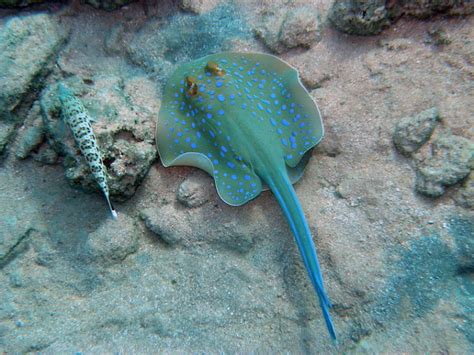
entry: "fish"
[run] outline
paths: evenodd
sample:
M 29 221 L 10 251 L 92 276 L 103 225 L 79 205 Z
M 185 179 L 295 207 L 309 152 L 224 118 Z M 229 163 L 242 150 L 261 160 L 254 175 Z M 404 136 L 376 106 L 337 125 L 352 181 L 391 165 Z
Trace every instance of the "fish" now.
M 92 128 L 92 122 L 96 122 L 91 117 L 82 103 L 67 87 L 66 88 L 61 82 L 58 86 L 59 98 L 61 105 L 61 113 L 64 120 L 71 129 L 74 139 L 82 154 L 86 159 L 89 169 L 99 186 L 105 197 L 113 219 L 117 219 L 118 215 L 110 200 L 108 183 L 107 182 L 107 172 L 97 142 L 95 135 Z
M 207 56 L 179 66 L 170 77 L 164 89 L 161 108 L 158 115 L 156 131 L 157 149 L 163 166 L 193 166 L 203 170 L 213 177 L 218 194 L 223 201 L 232 206 L 240 206 L 255 198 L 266 188 L 271 190 L 279 203 L 293 233 L 312 285 L 316 292 L 330 337 L 336 340 L 336 332 L 329 310 L 332 306 L 326 292 L 315 247 L 308 224 L 292 184 L 300 178 L 307 163 L 313 147 L 321 141 L 324 135 L 324 129 L 319 109 L 300 81 L 297 70 L 275 56 L 259 53 L 224 52 Z

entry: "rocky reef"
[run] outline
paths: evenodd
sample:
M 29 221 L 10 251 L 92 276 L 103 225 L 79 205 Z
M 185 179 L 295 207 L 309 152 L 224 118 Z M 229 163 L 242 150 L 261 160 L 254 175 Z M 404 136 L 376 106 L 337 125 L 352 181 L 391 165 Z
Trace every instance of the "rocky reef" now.
M 364 353 L 471 353 L 474 342 L 472 323 L 474 212 L 474 166 L 472 86 L 474 75 L 474 23 L 472 1 L 285 1 L 168 0 L 164 1 L 0 1 L 0 249 L 0 352 L 17 353 L 125 352 Z M 163 85 L 174 68 L 192 59 L 224 50 L 274 53 L 299 70 L 301 80 L 319 106 L 325 126 L 325 139 L 312 151 L 305 173 L 295 187 L 317 247 L 338 335 L 338 346 L 330 340 L 316 299 L 289 228 L 273 195 L 268 191 L 238 209 L 222 203 L 208 174 L 189 167 L 164 168 L 156 154 L 155 125 L 161 105 Z M 58 82 L 70 88 L 89 112 L 108 173 L 111 193 L 120 218 L 112 220 L 103 199 L 63 119 L 57 91 Z

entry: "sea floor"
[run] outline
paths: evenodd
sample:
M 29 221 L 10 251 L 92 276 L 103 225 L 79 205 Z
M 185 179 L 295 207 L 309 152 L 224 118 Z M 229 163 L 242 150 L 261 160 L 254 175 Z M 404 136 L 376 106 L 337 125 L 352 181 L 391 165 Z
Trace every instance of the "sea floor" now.
M 364 37 L 342 34 L 325 21 L 331 1 L 299 2 L 319 10 L 322 21 L 320 39 L 309 48 L 288 49 L 278 55 L 297 69 L 321 111 L 327 132 L 323 142 L 314 150 L 303 177 L 295 186 L 317 247 L 328 294 L 334 305 L 331 311 L 338 335 L 337 343 L 329 338 L 318 304 L 289 227 L 273 195 L 267 191 L 243 207 L 230 207 L 219 199 L 209 175 L 191 167 L 164 168 L 154 152 L 139 160 L 139 166 L 111 167 L 132 170 L 126 179 L 115 181 L 112 190 L 118 195 L 124 185 L 127 189 L 115 204 L 120 217 L 114 222 L 100 193 L 85 192 L 90 184 L 78 171 L 65 176 L 64 157 L 45 161 L 53 138 L 47 138 L 24 159 L 18 157 L 25 130 L 43 118 L 38 108 L 57 81 L 63 80 L 80 89 L 84 104 L 98 117 L 98 129 L 104 131 L 128 124 L 133 111 L 143 122 L 132 137 L 118 135 L 115 145 L 127 147 L 136 156 L 153 146 L 154 128 L 166 79 L 177 65 L 212 52 L 227 50 L 270 52 L 254 34 L 263 14 L 278 13 L 270 1 L 221 3 L 196 15 L 182 10 L 173 1 L 135 3 L 109 13 L 78 2 L 0 11 L 0 31 L 4 30 L 10 17 L 28 17 L 40 12 L 58 24 L 58 44 L 44 66 L 49 66 L 39 85 L 21 100 L 13 133 L 0 163 L 0 351 L 11 353 L 33 352 L 52 353 L 250 352 L 259 353 L 444 353 L 467 354 L 474 350 L 473 305 L 474 283 L 472 185 L 467 178 L 445 189 L 440 197 L 425 197 L 414 188 L 421 166 L 432 158 L 437 138 L 448 135 L 474 140 L 474 17 L 437 17 L 426 20 L 402 18 L 376 36 Z M 403 156 L 394 146 L 392 137 L 398 121 L 434 107 L 440 112 L 434 132 L 416 156 Z M 190 208 L 176 197 L 186 187 L 199 202 Z M 438 162 L 441 171 L 453 161 L 450 147 Z

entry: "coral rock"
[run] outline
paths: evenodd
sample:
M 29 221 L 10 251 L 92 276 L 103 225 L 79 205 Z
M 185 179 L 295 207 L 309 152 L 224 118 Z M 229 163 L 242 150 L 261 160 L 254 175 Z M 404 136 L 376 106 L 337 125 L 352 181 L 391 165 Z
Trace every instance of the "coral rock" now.
M 397 124 L 393 136 L 393 141 L 398 151 L 405 155 L 409 155 L 416 151 L 429 140 L 435 128 L 437 121 L 440 119 L 438 110 L 435 107 L 430 109 L 426 110 L 413 117 L 408 117 L 402 118 Z
M 379 0 L 364 1 L 362 0 L 344 0 L 334 2 L 329 15 L 329 18 L 336 28 L 345 33 L 359 35 L 372 35 L 380 33 L 389 23 L 387 10 L 385 6 L 385 1 Z
M 255 30 L 257 36 L 261 38 L 265 44 L 274 52 L 278 53 L 282 53 L 296 47 L 302 47 L 309 48 L 320 40 L 320 20 L 315 9 L 307 7 L 299 7 L 290 9 L 285 11 L 279 10 L 274 11 L 264 17 L 263 21 L 263 25 Z
M 446 187 L 456 184 L 466 177 L 474 167 L 474 143 L 460 136 L 448 135 L 450 136 L 441 136 L 432 143 L 432 148 L 429 157 L 417 162 L 417 167 L 416 190 L 420 193 L 432 197 L 436 197 L 441 196 L 444 192 Z

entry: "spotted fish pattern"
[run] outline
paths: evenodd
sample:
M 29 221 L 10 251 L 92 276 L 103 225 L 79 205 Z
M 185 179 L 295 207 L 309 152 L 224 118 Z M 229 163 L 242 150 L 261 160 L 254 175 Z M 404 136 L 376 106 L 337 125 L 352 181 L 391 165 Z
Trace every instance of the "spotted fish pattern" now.
M 265 185 L 272 190 L 279 202 L 294 234 L 312 283 L 318 295 L 329 332 L 335 338 L 335 330 L 328 310 L 331 306 L 323 286 L 321 273 L 310 231 L 292 185 L 300 176 L 307 161 L 308 151 L 323 139 L 324 132 L 319 109 L 301 84 L 296 70 L 276 57 L 270 55 L 250 53 L 221 53 L 202 58 L 181 66 L 174 72 L 166 86 L 157 124 L 156 139 L 160 156 L 164 166 L 187 165 L 198 167 L 208 172 L 214 179 L 219 196 L 227 203 L 234 206 L 240 206 L 259 195 Z
M 72 92 L 60 83 L 59 88 L 59 97 L 61 104 L 61 110 L 63 118 L 70 128 L 73 134 L 76 143 L 79 147 L 82 154 L 85 158 L 88 164 L 90 170 L 100 188 L 104 194 L 113 218 L 117 219 L 117 213 L 110 202 L 109 191 L 106 175 L 106 169 L 103 163 L 102 157 L 91 124 L 92 120 L 87 111 L 80 100 L 72 94 Z

